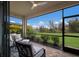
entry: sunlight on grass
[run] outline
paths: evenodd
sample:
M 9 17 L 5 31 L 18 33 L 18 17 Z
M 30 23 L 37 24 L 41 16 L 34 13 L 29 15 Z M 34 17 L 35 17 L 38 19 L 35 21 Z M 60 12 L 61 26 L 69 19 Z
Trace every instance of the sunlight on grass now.
M 69 46 L 75 48 L 79 48 L 79 38 L 77 37 L 69 37 L 65 36 L 64 40 L 65 38 L 65 46 Z M 59 45 L 62 46 L 62 35 L 61 37 L 62 33 L 37 33 L 37 36 L 41 37 L 40 36 L 41 34 L 46 35 L 55 35 L 59 36 Z M 73 35 L 78 36 L 79 33 L 68 33 L 70 34 L 66 33 L 66 35 Z M 47 41 L 52 44 L 54 42 L 52 41 L 54 40 L 50 39 Z
M 79 48 L 79 38 L 75 37 L 65 37 L 65 46 L 69 46 L 75 48 Z

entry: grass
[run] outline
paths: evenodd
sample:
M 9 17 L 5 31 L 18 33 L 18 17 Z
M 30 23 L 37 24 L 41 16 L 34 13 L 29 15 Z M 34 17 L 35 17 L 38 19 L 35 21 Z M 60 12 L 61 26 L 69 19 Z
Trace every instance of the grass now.
M 79 48 L 79 37 L 69 37 L 65 36 L 64 40 L 65 38 L 65 46 L 69 46 L 75 48 Z M 60 36 L 59 39 L 59 43 L 61 46 L 62 42 L 62 33 L 37 33 L 37 36 L 39 36 L 43 34 L 46 35 L 56 35 Z M 79 33 L 66 33 L 66 35 L 70 35 L 79 36 Z M 51 39 L 48 40 L 49 43 L 53 43 L 53 40 Z
M 62 36 L 62 33 L 35 33 L 38 35 L 44 35 L 42 34 L 47 35 L 53 35 Z M 79 36 L 79 33 L 65 33 L 65 35 L 77 36 Z
M 75 48 L 79 48 L 79 38 L 75 37 L 65 37 L 65 46 L 69 46 Z
M 63 34 L 61 33 L 35 33 L 38 35 L 43 35 L 41 34 L 48 35 L 56 35 L 61 36 Z

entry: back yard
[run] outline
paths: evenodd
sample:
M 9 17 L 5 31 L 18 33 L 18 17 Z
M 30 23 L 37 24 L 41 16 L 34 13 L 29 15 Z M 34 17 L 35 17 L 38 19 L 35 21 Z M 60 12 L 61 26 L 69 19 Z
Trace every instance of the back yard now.
M 79 36 L 78 38 L 79 34 L 79 33 L 67 33 L 64 35 L 68 35 L 64 37 L 65 42 L 65 46 L 67 46 L 75 48 L 79 48 Z M 62 33 L 38 33 L 37 32 L 36 37 L 41 37 L 43 35 L 48 35 L 49 36 L 48 43 L 53 43 L 53 39 L 49 37 L 55 35 L 59 38 L 59 45 L 63 44 L 62 43 Z M 70 36 L 69 37 L 69 35 L 70 35 Z M 76 38 L 76 36 L 77 36 L 77 37 Z M 43 39 L 42 38 L 42 40 L 43 40 Z

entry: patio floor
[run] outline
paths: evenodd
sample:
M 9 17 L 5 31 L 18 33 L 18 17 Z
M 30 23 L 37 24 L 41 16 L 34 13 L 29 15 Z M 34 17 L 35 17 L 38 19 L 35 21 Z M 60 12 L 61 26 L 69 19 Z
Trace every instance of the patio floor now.
M 44 46 L 44 45 L 33 42 L 31 43 L 34 45 L 40 47 L 45 48 L 46 52 L 46 57 L 77 57 L 77 55 L 69 53 L 56 49 L 46 46 Z M 15 48 L 11 48 L 11 57 L 18 57 L 18 53 L 16 49 Z

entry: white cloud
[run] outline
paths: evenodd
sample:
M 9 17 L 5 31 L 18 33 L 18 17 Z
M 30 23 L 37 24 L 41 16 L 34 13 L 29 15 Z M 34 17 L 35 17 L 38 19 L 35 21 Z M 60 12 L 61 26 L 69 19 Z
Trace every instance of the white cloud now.
M 44 22 L 42 21 L 39 22 L 40 24 L 44 24 Z
M 31 27 L 35 28 L 39 28 L 39 26 L 38 25 L 34 25 Z
M 60 19 L 60 23 L 62 23 L 62 19 Z
M 69 24 L 66 20 L 65 23 L 67 26 Z
M 49 29 L 49 26 L 45 25 L 44 27 Z
M 40 22 L 35 25 L 32 25 L 33 28 L 39 28 L 40 26 L 44 26 L 44 22 L 42 21 L 38 21 Z
M 41 20 L 38 24 L 34 25 L 31 26 L 34 28 L 39 28 L 40 26 L 44 26 L 44 27 L 49 29 L 49 26 L 47 25 L 42 21 Z
M 21 24 L 22 24 L 22 22 L 18 22 Z
M 28 22 L 27 25 L 30 25 Z
M 60 23 L 56 21 L 54 24 L 58 24 Z
M 45 22 L 41 21 L 36 25 L 41 26 L 45 24 L 43 23 Z
M 32 25 L 33 28 L 39 28 L 41 26 L 37 25 Z M 49 26 L 45 25 L 44 26 L 44 27 L 49 29 Z
M 15 23 L 15 21 L 11 21 L 9 22 Z
M 54 24 L 55 27 L 58 27 L 59 22 L 55 21 Z

